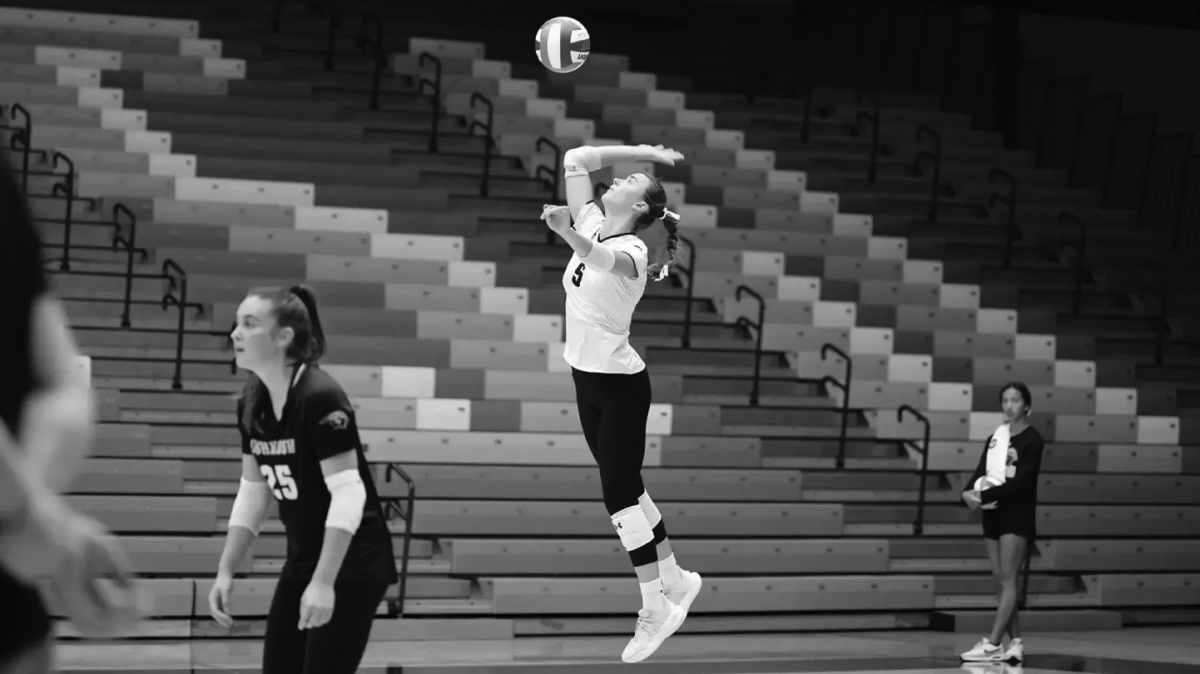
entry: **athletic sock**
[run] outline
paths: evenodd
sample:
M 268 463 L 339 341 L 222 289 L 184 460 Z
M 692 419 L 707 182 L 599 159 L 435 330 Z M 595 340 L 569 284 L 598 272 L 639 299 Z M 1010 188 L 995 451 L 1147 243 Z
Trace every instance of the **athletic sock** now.
M 673 553 L 665 559 L 659 561 L 659 567 L 661 578 L 665 586 L 672 586 L 678 584 L 682 579 L 681 572 Z
M 660 613 L 667 610 L 667 603 L 663 591 L 663 582 L 661 577 L 651 581 L 639 583 L 643 602 L 643 607 L 647 610 Z

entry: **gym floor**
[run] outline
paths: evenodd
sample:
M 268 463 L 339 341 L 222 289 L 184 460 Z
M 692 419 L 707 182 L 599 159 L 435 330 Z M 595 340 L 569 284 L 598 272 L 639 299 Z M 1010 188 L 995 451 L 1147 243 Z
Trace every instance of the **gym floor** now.
M 641 669 L 663 674 L 816 674 L 828 672 L 931 674 L 960 671 L 982 674 L 1051 674 L 1059 672 L 1084 672 L 1096 674 L 1200 674 L 1200 625 L 1091 632 L 1032 633 L 1024 639 L 1028 655 L 1023 665 L 964 665 L 957 657 L 982 636 L 914 631 L 866 632 L 728 636 L 682 635 L 671 638 Z M 618 659 L 628 637 L 573 637 L 483 641 L 372 642 L 359 672 L 385 674 L 434 674 L 496 674 L 502 670 L 525 674 L 596 674 L 629 668 Z M 258 672 L 262 643 L 250 641 L 187 641 L 174 643 L 148 642 L 93 643 L 64 642 L 58 652 L 59 670 L 91 674 L 115 672 L 233 672 L 251 674 Z

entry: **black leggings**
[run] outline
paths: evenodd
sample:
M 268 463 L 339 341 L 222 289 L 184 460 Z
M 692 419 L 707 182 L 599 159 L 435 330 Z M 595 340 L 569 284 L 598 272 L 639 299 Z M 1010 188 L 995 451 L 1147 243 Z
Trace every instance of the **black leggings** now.
M 374 617 L 387 589 L 387 585 L 371 583 L 348 583 L 335 585 L 335 605 L 331 620 L 320 628 L 299 630 L 301 598 L 308 584 L 281 576 L 273 598 L 268 619 L 264 646 L 262 674 L 355 674 L 368 642 Z
M 610 515 L 639 504 L 638 498 L 645 492 L 641 474 L 645 453 L 646 427 L 651 401 L 651 385 L 647 369 L 635 374 L 592 373 L 573 369 L 579 415 L 584 436 L 599 468 L 605 506 Z

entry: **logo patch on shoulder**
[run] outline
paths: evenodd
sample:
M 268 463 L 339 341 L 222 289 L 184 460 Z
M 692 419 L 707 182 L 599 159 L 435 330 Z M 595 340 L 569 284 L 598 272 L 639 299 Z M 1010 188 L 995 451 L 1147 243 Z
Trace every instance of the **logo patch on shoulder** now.
M 328 426 L 333 430 L 343 430 L 347 428 L 349 423 L 349 416 L 343 411 L 337 410 L 332 412 L 319 422 L 319 425 L 324 425 Z

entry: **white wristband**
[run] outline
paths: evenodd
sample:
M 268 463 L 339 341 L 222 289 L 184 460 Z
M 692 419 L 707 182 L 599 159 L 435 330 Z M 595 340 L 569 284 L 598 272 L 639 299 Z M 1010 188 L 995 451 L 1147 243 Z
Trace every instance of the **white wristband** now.
M 563 158 L 564 177 L 569 177 L 588 174 L 601 168 L 602 164 L 601 158 L 597 149 L 590 146 L 581 146 L 567 151 Z
M 325 524 L 327 528 L 337 528 L 352 534 L 356 532 L 361 522 L 366 501 L 366 490 L 358 470 L 350 469 L 326 477 L 325 481 L 331 497 L 330 503 Z

